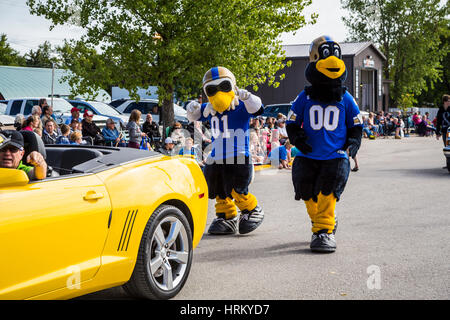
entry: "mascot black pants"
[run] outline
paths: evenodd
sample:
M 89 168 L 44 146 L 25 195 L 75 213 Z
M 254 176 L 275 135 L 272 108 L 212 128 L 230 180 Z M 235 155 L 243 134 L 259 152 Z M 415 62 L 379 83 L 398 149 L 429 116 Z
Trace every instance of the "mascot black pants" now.
M 326 229 L 328 233 L 332 233 L 335 226 L 335 206 L 341 195 L 345 187 L 350 171 L 350 164 L 348 159 L 344 158 L 339 158 L 327 160 L 318 160 L 297 156 L 294 161 L 292 169 L 292 178 L 294 186 L 296 200 L 304 199 L 307 210 L 313 224 L 313 233 Z
M 224 163 L 217 163 L 207 164 L 204 169 L 204 174 L 208 185 L 209 199 L 216 199 L 216 215 L 220 213 L 225 214 L 226 219 L 234 218 L 237 214 L 236 205 L 241 210 L 253 210 L 257 205 L 257 201 L 256 197 L 248 192 L 248 187 L 252 179 L 253 173 L 253 165 L 246 156 L 245 161 L 238 162 L 233 160 L 229 161 L 224 160 Z

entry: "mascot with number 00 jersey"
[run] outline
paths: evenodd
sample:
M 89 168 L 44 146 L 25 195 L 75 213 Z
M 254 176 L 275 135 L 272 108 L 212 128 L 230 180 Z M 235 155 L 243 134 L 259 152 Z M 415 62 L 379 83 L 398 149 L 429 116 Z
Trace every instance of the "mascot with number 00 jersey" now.
M 260 98 L 243 89 L 237 88 L 235 77 L 226 67 L 214 67 L 207 71 L 203 78 L 203 89 L 209 101 L 201 105 L 194 100 L 187 105 L 187 116 L 190 121 L 209 121 L 211 126 L 212 142 L 212 150 L 204 170 L 209 192 L 209 198 L 216 200 L 215 208 L 216 217 L 211 224 L 208 231 L 211 234 L 223 235 L 236 233 L 245 234 L 253 231 L 263 222 L 264 213 L 255 196 L 248 192 L 248 187 L 252 179 L 253 171 L 249 149 L 249 126 L 250 118 L 262 114 L 264 110 Z M 239 221 L 236 206 L 241 211 Z
M 336 202 L 339 200 L 347 181 L 350 167 L 349 156 L 354 157 L 360 146 L 362 134 L 362 118 L 356 102 L 343 85 L 347 73 L 339 44 L 326 35 L 314 40 L 310 47 L 309 63 L 305 71 L 306 77 L 312 86 L 306 86 L 293 103 L 287 118 L 287 130 L 289 139 L 300 151 L 295 158 L 292 169 L 292 178 L 294 186 L 296 200 L 303 199 L 312 224 L 312 236 L 310 247 L 313 252 L 334 252 L 336 248 L 335 234 L 337 226 L 335 211 Z

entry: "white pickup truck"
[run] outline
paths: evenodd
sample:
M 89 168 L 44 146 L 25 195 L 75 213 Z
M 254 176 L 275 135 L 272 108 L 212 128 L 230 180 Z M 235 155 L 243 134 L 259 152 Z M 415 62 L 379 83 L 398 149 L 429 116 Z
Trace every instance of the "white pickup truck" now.
M 11 116 L 5 115 L 7 104 L 3 103 L 0 103 L 0 130 L 3 129 L 14 129 L 14 122 L 15 118 Z

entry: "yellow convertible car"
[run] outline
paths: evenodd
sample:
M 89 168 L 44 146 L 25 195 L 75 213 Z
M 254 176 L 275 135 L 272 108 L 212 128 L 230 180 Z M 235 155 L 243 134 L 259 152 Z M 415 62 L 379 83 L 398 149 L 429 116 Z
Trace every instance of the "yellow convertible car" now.
M 159 153 L 128 148 L 90 147 L 55 145 L 38 150 L 44 154 L 51 171 L 48 178 L 41 181 L 28 181 L 27 175 L 22 170 L 0 169 L 0 299 L 66 299 L 120 285 L 131 295 L 142 298 L 167 299 L 176 295 L 186 282 L 192 262 L 193 250 L 201 239 L 206 224 L 208 201 L 207 186 L 200 168 L 192 158 L 164 157 Z

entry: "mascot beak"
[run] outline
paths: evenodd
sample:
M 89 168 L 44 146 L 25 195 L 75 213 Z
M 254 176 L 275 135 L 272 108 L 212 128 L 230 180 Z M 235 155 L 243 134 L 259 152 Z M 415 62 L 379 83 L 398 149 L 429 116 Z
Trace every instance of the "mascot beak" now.
M 232 91 L 226 92 L 218 91 L 215 95 L 211 96 L 207 96 L 209 101 L 217 112 L 222 113 L 227 110 L 230 106 L 235 97 L 235 94 L 233 90 Z
M 316 65 L 316 69 L 320 72 L 322 73 L 329 78 L 334 79 L 339 78 L 345 71 L 345 63 L 340 59 L 335 56 L 330 56 L 325 59 L 324 59 L 317 61 Z

